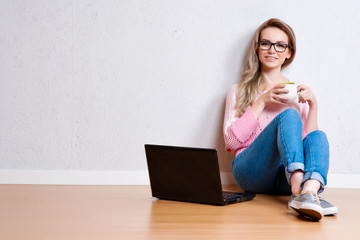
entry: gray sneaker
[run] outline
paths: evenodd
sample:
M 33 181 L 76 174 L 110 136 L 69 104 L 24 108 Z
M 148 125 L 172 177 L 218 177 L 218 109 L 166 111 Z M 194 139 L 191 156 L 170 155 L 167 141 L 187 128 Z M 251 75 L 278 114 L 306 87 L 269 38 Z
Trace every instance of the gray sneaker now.
M 338 208 L 333 205 L 324 199 L 323 197 L 319 196 L 319 198 L 320 204 L 324 211 L 324 215 L 326 216 L 330 215 L 334 215 L 338 213 Z
M 290 207 L 301 215 L 312 218 L 312 219 L 321 220 L 324 215 L 324 211 L 320 204 L 319 198 L 317 194 L 312 193 L 308 192 L 309 193 L 304 193 L 297 196 L 292 199 L 292 201 L 290 197 L 289 205 Z

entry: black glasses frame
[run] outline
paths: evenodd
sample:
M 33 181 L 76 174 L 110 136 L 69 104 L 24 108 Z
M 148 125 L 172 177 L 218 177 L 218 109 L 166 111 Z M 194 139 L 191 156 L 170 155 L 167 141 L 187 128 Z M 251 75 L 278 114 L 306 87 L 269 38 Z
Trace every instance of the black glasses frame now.
M 284 43 L 284 44 L 280 44 L 283 45 L 285 46 L 285 49 L 282 51 L 278 51 L 276 47 L 276 45 L 277 45 L 281 43 L 275 42 L 277 43 L 273 43 L 269 41 L 258 41 L 257 43 L 260 45 L 262 43 L 266 43 L 270 44 L 270 47 L 267 49 L 263 49 L 260 47 L 260 49 L 265 50 L 270 50 L 273 45 L 276 52 L 281 52 L 279 53 L 285 52 L 287 48 L 290 48 L 289 45 Z

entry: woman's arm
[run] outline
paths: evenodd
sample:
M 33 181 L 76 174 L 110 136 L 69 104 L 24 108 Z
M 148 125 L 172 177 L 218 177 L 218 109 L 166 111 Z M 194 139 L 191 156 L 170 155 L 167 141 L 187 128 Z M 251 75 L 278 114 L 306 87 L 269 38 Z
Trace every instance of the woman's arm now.
M 227 96 L 225 113 L 224 124 L 223 133 L 224 131 L 225 146 L 228 151 L 235 151 L 243 146 L 243 144 L 251 138 L 258 130 L 260 123 L 258 119 L 263 110 L 267 104 L 271 103 L 275 103 L 285 105 L 288 100 L 287 97 L 283 96 L 282 93 L 287 93 L 288 89 L 284 89 L 285 86 L 281 84 L 278 84 L 258 98 L 251 106 L 247 108 L 243 115 L 239 117 L 236 112 L 235 106 L 236 100 L 236 93 L 237 85 L 233 85 L 230 89 Z
M 226 102 L 223 131 L 226 151 L 235 152 L 242 147 L 245 142 L 249 139 L 251 135 L 255 133 L 258 128 L 260 124 L 258 120 L 254 116 L 250 108 L 247 109 L 243 115 L 239 117 L 235 108 L 236 98 L 236 93 L 237 85 L 233 85 L 230 89 L 227 95 Z

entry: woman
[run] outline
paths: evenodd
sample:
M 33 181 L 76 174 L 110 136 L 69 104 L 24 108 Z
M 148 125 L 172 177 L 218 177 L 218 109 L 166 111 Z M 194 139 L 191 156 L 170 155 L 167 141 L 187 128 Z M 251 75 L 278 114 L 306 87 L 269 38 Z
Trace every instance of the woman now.
M 318 105 L 316 98 L 310 87 L 303 85 L 297 87 L 298 101 L 290 102 L 285 95 L 288 91 L 283 83 L 290 82 L 287 78 L 283 76 L 281 71 L 293 61 L 296 51 L 296 43 L 294 33 L 290 26 L 278 19 L 269 19 L 258 28 L 254 35 L 244 66 L 240 84 L 232 86 L 228 94 L 227 99 L 224 126 L 224 133 L 226 150 L 237 154 L 232 164 L 233 175 L 236 182 L 244 191 L 258 193 L 291 194 L 288 206 L 303 215 L 319 220 L 325 215 L 329 215 L 338 213 L 338 209 L 317 195 L 323 191 L 326 184 L 329 164 L 329 147 L 326 134 L 318 129 L 317 117 Z

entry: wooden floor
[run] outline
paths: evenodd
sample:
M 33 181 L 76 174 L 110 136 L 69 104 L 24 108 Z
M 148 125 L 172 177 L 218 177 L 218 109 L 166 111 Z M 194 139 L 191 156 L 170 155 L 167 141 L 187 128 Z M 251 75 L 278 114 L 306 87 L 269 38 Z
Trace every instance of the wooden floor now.
M 326 217 L 319 222 L 310 221 L 287 209 L 288 196 L 280 196 L 258 195 L 252 201 L 224 206 L 216 206 L 160 200 L 151 197 L 150 186 L 67 186 L 45 185 L 0 185 L 0 239 L 8 240 L 57 239 L 84 239 L 88 240 L 97 239 L 105 240 L 116 239 L 249 239 L 360 239 L 359 209 L 360 189 L 327 189 L 322 195 L 340 208 L 340 213 L 336 216 Z M 236 187 L 227 187 L 226 190 L 236 190 Z

